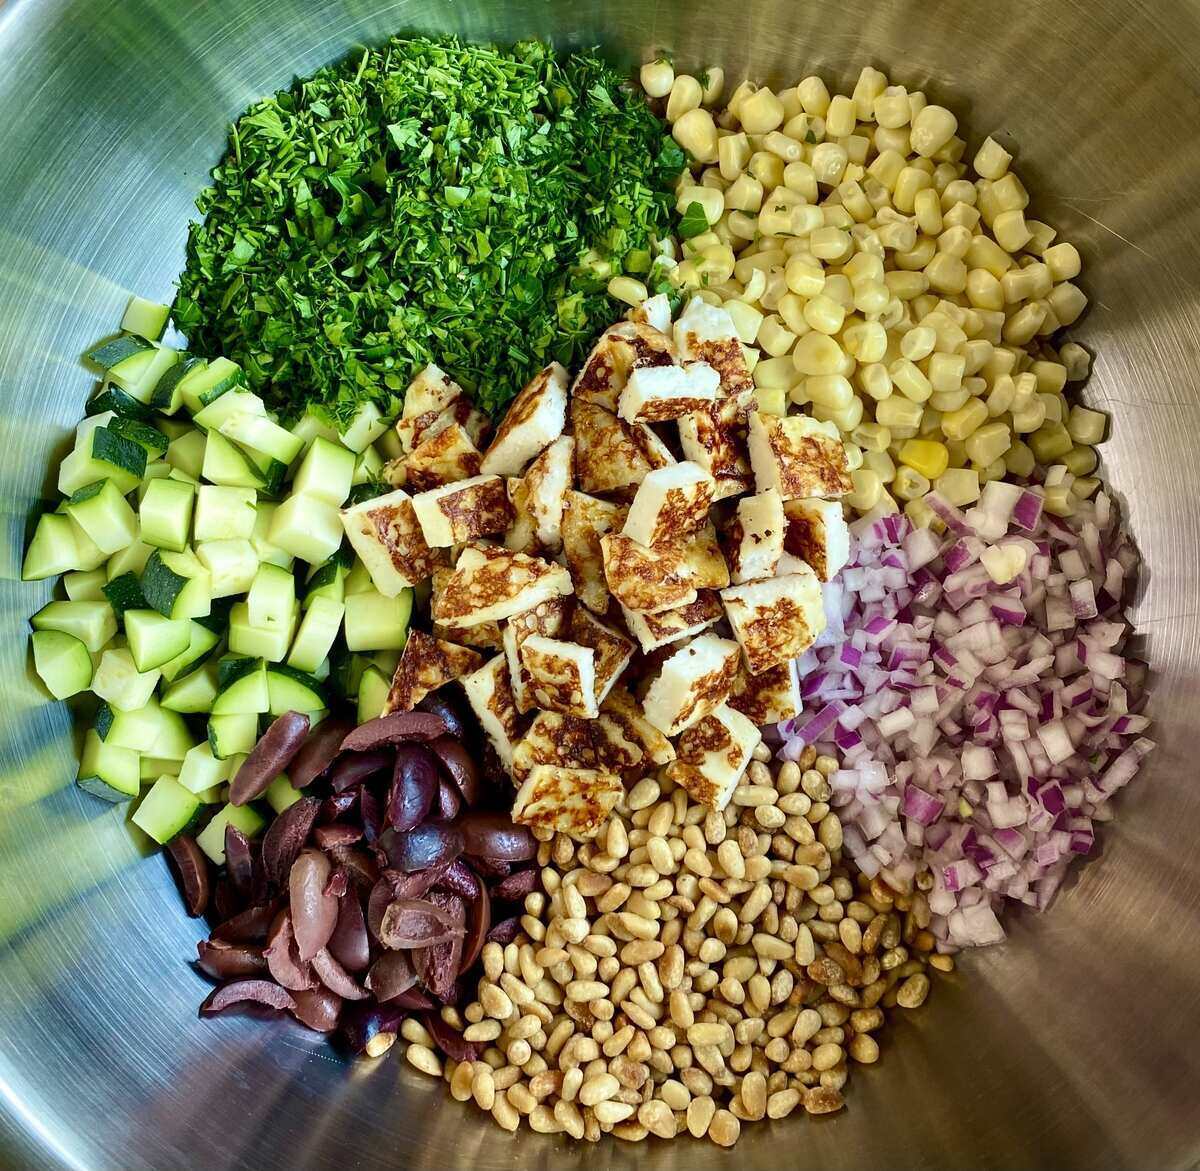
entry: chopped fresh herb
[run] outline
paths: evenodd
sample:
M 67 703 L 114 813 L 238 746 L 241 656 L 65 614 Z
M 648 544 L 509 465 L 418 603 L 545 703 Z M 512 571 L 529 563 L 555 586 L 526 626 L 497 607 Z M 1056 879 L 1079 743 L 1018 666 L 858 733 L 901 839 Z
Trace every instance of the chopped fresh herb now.
M 174 314 L 194 353 L 225 356 L 242 365 L 249 387 L 288 417 L 314 402 L 342 423 L 366 400 L 390 412 L 416 369 L 435 360 L 472 391 L 483 408 L 495 413 L 547 360 L 576 361 L 613 312 L 597 267 L 581 263 L 590 255 L 618 273 L 627 257 L 640 264 L 652 240 L 669 234 L 673 184 L 686 160 L 643 101 L 602 60 L 586 54 L 559 57 L 545 45 L 524 42 L 508 50 L 414 37 L 395 41 L 319 72 L 253 107 L 233 128 L 229 150 L 196 203 L 205 220 L 192 226 Z
M 689 203 L 678 225 L 678 235 L 684 239 L 691 239 L 709 230 L 709 225 L 702 205 L 697 200 Z

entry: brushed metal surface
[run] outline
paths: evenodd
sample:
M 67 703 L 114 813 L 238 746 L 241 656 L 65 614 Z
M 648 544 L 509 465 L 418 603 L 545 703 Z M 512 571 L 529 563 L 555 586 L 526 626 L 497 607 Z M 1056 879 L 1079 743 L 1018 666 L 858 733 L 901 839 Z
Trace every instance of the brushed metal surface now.
M 874 1167 L 1190 1167 L 1200 1159 L 1200 991 L 1197 983 L 1200 808 L 1193 749 L 1200 720 L 1199 361 L 1200 6 L 1180 0 L 1038 0 L 932 4 L 919 0 L 745 0 L 737 5 L 635 0 L 395 2 L 380 0 L 9 0 L 0 7 L 0 484 L 4 520 L 0 574 L 0 1165 L 98 1170 L 562 1167 L 600 1158 L 613 1166 Z M 558 1139 L 504 1136 L 396 1060 L 348 1065 L 297 1027 L 237 1020 L 201 1024 L 194 1015 L 204 985 L 185 965 L 200 931 L 183 916 L 161 859 L 140 853 L 117 812 L 73 790 L 72 733 L 63 707 L 46 702 L 27 679 L 25 620 L 49 589 L 16 581 L 25 526 L 91 386 L 77 354 L 110 328 L 131 290 L 169 300 L 194 196 L 222 149 L 227 122 L 254 98 L 362 43 L 405 29 L 455 31 L 480 39 L 547 35 L 561 44 L 601 44 L 627 61 L 664 47 L 693 68 L 720 62 L 729 75 L 792 81 L 815 69 L 844 85 L 868 62 L 952 105 L 971 130 L 1013 135 L 1036 212 L 1082 246 L 1092 309 L 1075 334 L 1099 354 L 1086 398 L 1115 413 L 1115 437 L 1104 449 L 1106 470 L 1123 496 L 1150 570 L 1135 614 L 1158 677 L 1153 707 L 1161 746 L 1103 839 L 1103 855 L 1068 885 L 1048 917 L 1016 919 L 1009 943 L 968 959 L 922 1011 L 891 1031 L 879 1067 L 854 1071 L 848 1111 L 834 1118 L 750 1127 L 734 1156 L 694 1142 L 577 1149 Z

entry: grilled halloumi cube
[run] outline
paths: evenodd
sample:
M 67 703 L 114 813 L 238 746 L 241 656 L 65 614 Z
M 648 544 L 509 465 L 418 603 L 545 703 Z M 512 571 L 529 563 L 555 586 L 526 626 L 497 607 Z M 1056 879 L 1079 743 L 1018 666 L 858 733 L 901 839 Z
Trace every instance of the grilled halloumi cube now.
M 820 422 L 805 415 L 777 416 L 755 411 L 750 415 L 748 446 L 758 492 L 774 487 L 785 500 L 812 497 L 838 497 L 851 491 L 852 487 L 845 449 L 836 425 L 831 422 Z
M 562 633 L 566 625 L 570 603 L 567 597 L 553 597 L 543 601 L 529 610 L 512 616 L 503 629 L 502 642 L 510 672 L 513 696 L 519 711 L 525 714 L 538 706 L 531 693 L 530 680 L 520 654 L 520 647 L 524 640 L 533 635 L 554 639 Z
M 567 398 L 567 371 L 556 361 L 540 372 L 520 391 L 510 406 L 482 460 L 481 472 L 506 476 L 519 475 L 528 463 L 562 434 L 565 426 Z
M 588 493 L 607 493 L 640 483 L 650 471 L 673 464 L 675 460 L 666 446 L 649 428 L 641 424 L 626 424 L 612 410 L 576 397 L 571 404 L 571 416 L 576 448 L 576 465 L 579 488 Z
M 624 535 L 645 546 L 653 546 L 685 540 L 706 525 L 715 487 L 712 477 L 697 464 L 687 461 L 651 471 L 638 487 L 623 529 Z
M 684 544 L 684 557 L 692 572 L 694 585 L 698 589 L 723 589 L 730 584 L 729 570 L 714 525 L 710 522 L 688 538 Z
M 785 551 L 807 562 L 822 582 L 830 582 L 850 560 L 850 533 L 840 502 L 815 499 L 789 500 L 785 506 L 786 526 L 784 545 Z
M 477 553 L 471 559 L 464 553 L 433 607 L 432 615 L 434 622 L 463 627 L 510 618 L 551 599 L 569 595 L 572 591 L 570 574 L 564 567 L 522 554 L 499 549 L 489 555 Z
M 425 539 L 410 496 L 404 490 L 397 490 L 341 510 L 342 523 L 351 544 L 366 568 L 379 592 L 389 597 L 397 596 L 402 589 L 418 584 L 444 563 L 444 553 L 430 548 Z
M 429 490 L 413 497 L 413 506 L 427 544 L 431 547 L 446 547 L 482 536 L 505 532 L 514 516 L 504 479 L 495 475 L 480 475 L 470 479 Z
M 725 809 L 751 760 L 754 750 L 762 738 L 758 730 L 743 714 L 723 704 L 681 734 L 677 741 L 678 759 L 667 767 L 666 775 L 686 790 L 696 802 L 718 811 Z
M 635 780 L 652 768 L 664 765 L 675 759 L 676 753 L 674 747 L 664 734 L 647 720 L 641 706 L 623 686 L 615 686 L 602 705 L 599 723 L 603 726 L 608 744 L 635 748 L 636 762 L 631 770 Z
M 746 716 L 754 725 L 761 727 L 791 719 L 800 714 L 802 707 L 797 666 L 795 660 L 790 660 L 752 676 L 743 668 L 739 671 L 728 705 Z
M 608 609 L 609 595 L 604 572 L 601 539 L 607 532 L 621 529 L 628 511 L 624 506 L 600 500 L 586 494 L 572 490 L 566 493 L 561 529 L 563 552 L 572 576 L 579 601 L 591 611 L 603 615 Z
M 503 647 L 501 627 L 498 622 L 487 622 L 469 627 L 460 627 L 450 624 L 435 623 L 433 625 L 433 632 L 436 637 L 452 642 L 493 651 L 502 651 Z M 437 601 L 454 571 L 447 566 L 435 570 L 431 577 L 431 606 L 436 608 Z
M 693 297 L 674 324 L 674 339 L 682 361 L 704 361 L 714 368 L 720 376 L 720 393 L 737 404 L 739 410 L 745 412 L 755 388 L 734 322 L 726 309 L 709 304 L 699 297 Z
M 646 323 L 624 321 L 616 324 L 604 332 L 588 356 L 572 388 L 572 397 L 599 405 L 616 413 L 620 395 L 633 371 L 663 367 L 672 368 L 676 366 L 676 353 L 671 337 Z
M 462 679 L 462 686 L 477 719 L 506 769 L 512 770 L 514 745 L 521 737 L 521 719 L 512 694 L 508 665 L 505 656 L 501 654 L 494 657 L 477 670 Z
M 594 837 L 625 792 L 619 777 L 599 770 L 540 765 L 532 769 L 518 789 L 512 810 L 512 821 L 539 830 L 565 834 L 580 841 Z
M 739 663 L 739 649 L 737 643 L 710 633 L 699 636 L 678 650 L 664 662 L 658 675 L 651 684 L 643 700 L 643 709 L 647 720 L 666 735 L 675 736 L 724 703 L 731 694 Z
M 537 523 L 534 517 L 530 495 L 530 487 L 525 477 L 509 477 L 506 481 L 509 501 L 513 511 L 513 518 L 503 539 L 506 549 L 531 555 L 538 555 L 543 551 L 538 540 L 537 531 Z
M 723 610 L 717 594 L 711 590 L 699 590 L 695 601 L 687 605 L 653 614 L 623 610 L 627 628 L 637 641 L 643 653 L 648 653 L 673 642 L 699 634 L 722 618 Z
M 394 464 L 402 464 L 404 477 L 403 483 L 413 492 L 422 492 L 478 476 L 482 457 L 462 423 L 452 422 L 432 435 L 426 435 L 403 461 L 391 461 L 385 467 L 385 473 Z
M 705 362 L 693 362 L 686 366 L 662 366 L 632 370 L 618 401 L 618 416 L 629 423 L 666 422 L 701 409 L 715 401 L 720 383 L 720 374 Z
M 732 582 L 738 584 L 774 576 L 784 549 L 785 520 L 783 500 L 775 489 L 769 489 L 759 494 L 739 499 L 735 517 L 725 535 L 728 565 Z
M 628 316 L 631 321 L 648 325 L 665 334 L 670 334 L 672 320 L 671 315 L 670 298 L 665 294 L 658 294 L 649 298 L 640 305 L 630 310 Z
M 796 573 L 731 587 L 720 593 L 728 620 L 744 656 L 747 670 L 753 675 L 797 657 L 810 647 L 824 629 L 826 622 L 820 583 L 810 568 L 806 573 Z
M 570 638 L 583 646 L 591 648 L 594 652 L 595 699 L 598 704 L 602 703 L 632 658 L 634 646 L 630 640 L 601 622 L 584 608 L 577 606 L 572 613 L 569 628 Z
M 609 591 L 627 609 L 645 613 L 654 613 L 688 604 L 696 599 L 695 575 L 687 559 L 685 548 L 679 544 L 652 548 L 639 544 L 623 534 L 609 533 L 600 538 L 605 577 Z
M 541 547 L 555 552 L 561 547 L 561 530 L 565 498 L 574 481 L 574 438 L 564 435 L 556 440 L 532 462 L 524 477 L 528 494 L 528 505 L 536 526 L 536 536 Z
M 701 465 L 716 481 L 714 499 L 720 500 L 749 491 L 753 484 L 745 437 L 745 428 L 734 399 L 724 399 L 713 403 L 708 407 L 681 417 L 678 422 L 680 442 L 685 458 Z
M 597 715 L 595 651 L 580 644 L 533 634 L 522 640 L 517 650 L 529 695 L 539 709 L 593 718 Z
M 430 363 L 415 376 L 406 391 L 401 415 L 395 426 L 401 445 L 405 452 L 411 452 L 426 436 L 456 400 L 465 398 L 463 389 L 438 366 Z
M 480 668 L 484 658 L 474 650 L 435 638 L 418 630 L 411 630 L 393 676 L 391 687 L 381 714 L 412 710 L 427 694 Z

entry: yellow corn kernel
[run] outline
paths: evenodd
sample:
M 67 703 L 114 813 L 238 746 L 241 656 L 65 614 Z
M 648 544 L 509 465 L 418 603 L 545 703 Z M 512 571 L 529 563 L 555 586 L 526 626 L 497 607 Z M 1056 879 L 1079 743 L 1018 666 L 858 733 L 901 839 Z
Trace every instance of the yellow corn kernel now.
M 935 514 L 923 498 L 908 499 L 904 507 L 904 512 L 915 528 L 929 528 L 934 526 L 937 519 Z
M 792 386 L 795 381 L 795 369 L 790 356 L 763 359 L 759 361 L 753 372 L 753 377 L 756 387 L 779 387 L 788 388 Z
M 648 298 L 648 290 L 643 283 L 631 277 L 625 276 L 611 278 L 607 285 L 607 291 L 610 296 L 633 306 L 639 305 Z
M 856 374 L 859 385 L 863 391 L 873 399 L 880 403 L 890 398 L 893 392 L 893 385 L 887 369 L 881 362 L 862 365 Z M 875 415 L 880 422 L 885 422 L 879 416 L 878 409 Z
M 944 414 L 942 422 L 943 433 L 949 438 L 955 440 L 964 440 L 988 419 L 989 415 L 987 405 L 980 400 L 972 398 L 958 410 Z
M 864 411 L 862 400 L 854 397 L 851 402 L 843 409 L 833 409 L 816 403 L 812 405 L 812 415 L 820 421 L 832 422 L 841 432 L 850 433 L 862 422 Z
M 899 499 L 907 501 L 912 501 L 924 496 L 930 489 L 930 481 L 917 470 L 907 465 L 902 465 L 896 472 L 891 485 L 892 494 Z
M 987 465 L 1004 456 L 1011 445 L 1011 432 L 1007 425 L 999 421 L 992 421 L 978 427 L 964 442 L 967 455 L 972 462 L 981 465 Z
M 927 403 L 924 410 L 919 428 L 919 436 L 923 438 L 930 438 L 939 439 L 941 435 L 941 411 Z
M 923 372 L 912 362 L 904 358 L 899 358 L 889 365 L 889 372 L 895 386 L 908 398 L 916 403 L 924 403 L 932 394 L 932 387 Z
M 844 411 L 855 399 L 853 388 L 848 379 L 841 374 L 810 376 L 805 383 L 805 391 L 809 401 L 829 411 Z
M 1036 461 L 1032 449 L 1022 441 L 1016 439 L 1005 455 L 1005 464 L 1010 475 L 1021 477 L 1029 477 L 1036 468 Z
M 932 354 L 938 340 L 938 336 L 935 330 L 925 325 L 919 325 L 905 332 L 900 340 L 900 352 L 903 357 L 915 362 L 920 361 Z
M 845 450 L 848 470 L 853 471 L 861 467 L 863 462 L 863 452 L 855 443 L 847 442 L 843 445 Z
M 844 502 L 860 512 L 866 512 L 875 506 L 884 487 L 878 473 L 864 467 L 850 473 L 854 491 L 843 497 Z
M 911 428 L 915 430 L 920 424 L 923 412 L 922 405 L 902 396 L 893 395 L 878 403 L 875 410 L 876 421 L 895 432 L 899 428 Z
M 863 466 L 879 474 L 880 479 L 883 484 L 890 484 L 896 473 L 896 467 L 892 459 L 886 451 L 869 451 L 863 453 Z
M 718 144 L 718 155 L 721 174 L 727 180 L 732 182 L 738 178 L 746 168 L 752 153 L 748 138 L 744 132 L 720 137 Z
M 900 447 L 899 458 L 902 463 L 920 473 L 931 481 L 945 473 L 949 463 L 949 455 L 945 445 L 937 441 L 925 439 L 909 439 Z
M 1039 463 L 1047 465 L 1054 463 L 1061 457 L 1066 455 L 1072 448 L 1072 438 L 1064 425 L 1059 422 L 1046 422 L 1031 435 L 1028 443 Z
M 1074 446 L 1059 458 L 1068 469 L 1075 477 L 1089 476 L 1094 472 L 1098 464 L 1098 454 L 1092 446 Z
M 1086 499 L 1095 493 L 1101 483 L 1099 478 L 1091 476 L 1077 476 L 1072 485 L 1072 493 L 1081 500 Z
M 787 388 L 779 386 L 756 387 L 754 394 L 757 410 L 764 414 L 783 416 L 787 414 Z
M 929 399 L 929 406 L 936 411 L 949 413 L 957 411 L 965 405 L 971 398 L 970 390 L 964 386 L 956 390 L 945 392 L 934 392 Z
M 965 360 L 963 355 L 939 352 L 931 355 L 928 363 L 927 376 L 935 393 L 942 393 L 956 391 L 962 387 L 965 370 Z
M 886 451 L 891 441 L 891 436 L 888 428 L 878 423 L 867 422 L 859 425 L 855 430 L 851 438 L 859 446 L 867 451 L 877 452 Z
M 1095 445 L 1104 440 L 1108 419 L 1107 413 L 1091 410 L 1077 404 L 1071 408 L 1067 421 L 1067 428 L 1074 443 L 1081 445 Z
M 935 489 L 954 505 L 959 506 L 970 504 L 978 500 L 980 494 L 979 477 L 978 472 L 973 469 L 963 468 L 950 468 L 936 480 Z
M 784 273 L 788 289 L 795 295 L 806 298 L 813 298 L 821 294 L 825 283 L 824 271 L 818 260 L 810 254 L 793 255 L 787 262 Z
M 1045 408 L 1045 418 L 1047 422 L 1062 423 L 1066 420 L 1069 408 L 1067 408 L 1063 396 L 1057 394 L 1039 393 L 1037 396 Z
M 841 373 L 845 356 L 839 344 L 831 337 L 823 333 L 814 331 L 799 338 L 792 353 L 792 360 L 795 370 L 801 374 L 811 376 Z
M 743 99 L 738 106 L 737 115 L 746 133 L 753 135 L 765 134 L 778 128 L 784 122 L 784 107 L 782 102 L 769 88 L 763 87 Z
M 788 354 L 796 337 L 795 333 L 785 327 L 778 316 L 772 314 L 762 319 L 757 336 L 758 345 L 772 357 L 781 357 Z
M 1037 431 L 1045 421 L 1045 406 L 1040 400 L 1035 398 L 1029 405 L 1022 409 L 1017 409 L 1015 403 L 1012 412 L 1012 422 L 1014 431 L 1019 434 L 1030 434 Z

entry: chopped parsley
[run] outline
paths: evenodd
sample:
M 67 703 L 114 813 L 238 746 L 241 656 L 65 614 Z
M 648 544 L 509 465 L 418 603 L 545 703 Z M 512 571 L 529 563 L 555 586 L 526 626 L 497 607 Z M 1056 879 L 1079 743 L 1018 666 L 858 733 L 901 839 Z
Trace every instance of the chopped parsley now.
M 397 39 L 320 72 L 253 106 L 232 128 L 228 152 L 196 203 L 204 221 L 192 225 L 173 315 L 195 354 L 228 357 L 243 366 L 249 386 L 287 417 L 315 403 L 344 423 L 365 400 L 392 411 L 413 373 L 432 360 L 467 387 L 484 409 L 495 413 L 548 360 L 575 361 L 612 317 L 606 279 L 621 270 L 646 271 L 652 242 L 670 234 L 673 183 L 687 161 L 655 116 L 615 71 L 589 53 L 559 57 L 546 45 L 527 41 L 505 50 L 442 39 Z

